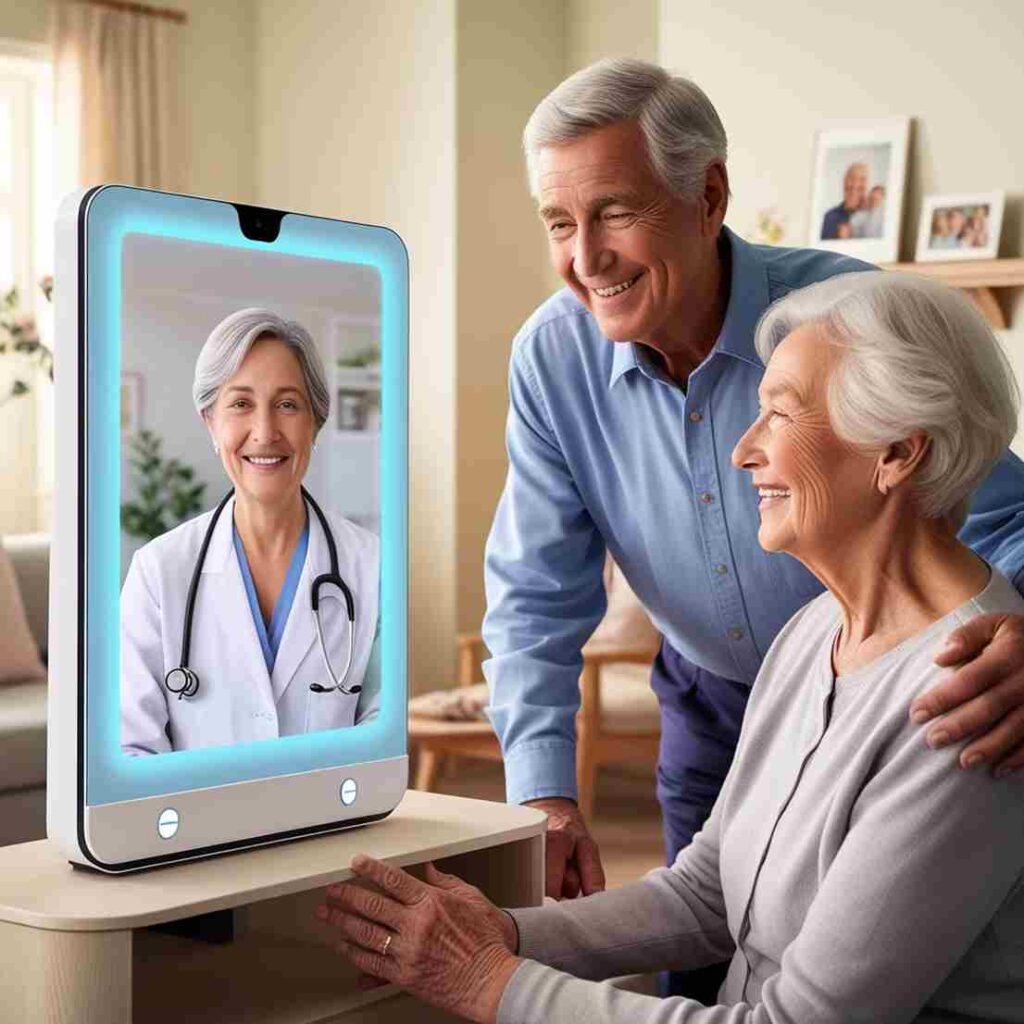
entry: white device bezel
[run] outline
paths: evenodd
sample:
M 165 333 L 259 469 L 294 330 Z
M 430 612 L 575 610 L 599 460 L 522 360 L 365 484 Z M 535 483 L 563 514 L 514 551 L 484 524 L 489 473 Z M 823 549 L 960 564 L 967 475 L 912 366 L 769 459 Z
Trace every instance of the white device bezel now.
M 86 212 L 94 196 L 108 186 L 78 189 L 60 203 L 56 224 L 55 271 L 55 405 L 64 423 L 79 423 L 78 430 L 56 429 L 49 605 L 50 627 L 47 769 L 47 835 L 73 863 L 113 874 L 358 826 L 387 816 L 399 803 L 407 788 L 408 758 L 404 756 L 98 805 L 85 803 L 86 731 L 84 727 L 84 618 L 80 602 L 85 559 L 84 506 L 81 495 L 83 376 L 80 353 L 85 350 L 83 294 Z M 174 835 L 164 839 L 156 826 L 162 811 L 174 808 L 180 825 Z M 341 801 L 341 785 L 354 780 L 357 797 L 350 806 Z

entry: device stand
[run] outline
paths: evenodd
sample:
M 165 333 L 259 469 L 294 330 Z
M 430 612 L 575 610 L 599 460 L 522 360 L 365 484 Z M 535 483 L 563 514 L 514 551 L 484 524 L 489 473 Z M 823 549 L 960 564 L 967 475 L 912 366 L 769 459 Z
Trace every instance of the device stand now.
M 392 816 L 376 824 L 342 833 L 117 878 L 73 869 L 47 840 L 0 848 L 0 1004 L 5 1019 L 51 1024 L 171 1024 L 233 1021 L 249 1024 L 308 1024 L 333 1022 L 446 1021 L 455 1020 L 388 986 L 363 993 L 356 988 L 357 971 L 333 949 L 334 932 L 313 915 L 326 885 L 351 878 L 348 862 L 360 851 L 410 869 L 431 860 L 480 887 L 495 903 L 505 906 L 539 905 L 543 897 L 545 816 L 535 809 L 410 791 Z M 202 929 L 152 927 L 210 915 L 221 921 L 215 943 Z M 231 929 L 224 928 L 224 911 L 232 911 Z

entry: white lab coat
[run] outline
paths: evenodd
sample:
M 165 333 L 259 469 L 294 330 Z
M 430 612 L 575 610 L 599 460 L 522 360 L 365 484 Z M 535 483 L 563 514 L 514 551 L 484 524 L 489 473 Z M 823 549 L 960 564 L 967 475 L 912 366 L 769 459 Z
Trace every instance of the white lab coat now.
M 180 699 L 163 685 L 167 671 L 179 665 L 187 593 L 200 548 L 213 512 L 204 513 L 146 544 L 133 557 L 121 594 L 121 743 L 126 754 L 145 754 L 207 747 L 350 726 L 366 716 L 368 701 L 362 694 L 311 693 L 309 684 L 333 685 L 323 661 L 310 602 L 311 586 L 316 576 L 330 571 L 329 551 L 319 518 L 310 510 L 307 555 L 272 671 L 268 674 L 232 539 L 233 498 L 219 516 L 204 562 L 193 614 L 189 667 L 198 674 L 200 685 L 196 697 Z M 351 668 L 344 685 L 362 684 L 374 640 L 378 618 L 379 538 L 341 516 L 325 511 L 337 548 L 340 574 L 353 594 L 356 621 Z M 349 625 L 342 593 L 329 584 L 320 590 L 320 609 L 326 646 L 336 675 L 344 670 Z

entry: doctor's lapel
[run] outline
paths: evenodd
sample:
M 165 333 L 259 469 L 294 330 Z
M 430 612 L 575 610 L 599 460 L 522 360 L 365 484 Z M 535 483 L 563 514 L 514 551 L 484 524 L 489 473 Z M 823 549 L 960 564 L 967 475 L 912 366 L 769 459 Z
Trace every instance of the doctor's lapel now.
M 200 589 L 197 595 L 195 619 L 201 616 L 215 616 L 218 609 L 232 608 L 242 610 L 243 614 L 237 615 L 238 631 L 226 638 L 230 644 L 229 655 L 238 664 L 245 676 L 257 685 L 269 689 L 271 682 L 263 655 L 260 640 L 253 621 L 241 569 L 234 549 L 233 536 L 233 520 L 234 498 L 225 507 L 216 525 L 203 567 Z
M 271 679 L 275 702 L 279 703 L 314 644 L 318 643 L 311 604 L 312 583 L 317 576 L 330 571 L 330 555 L 321 525 L 315 516 L 310 512 L 310 531 L 306 559 L 278 650 Z M 326 587 L 321 592 L 320 608 L 325 630 L 329 630 L 332 619 L 328 602 L 334 588 Z M 320 668 L 322 679 L 316 680 L 327 686 L 332 685 L 325 668 Z

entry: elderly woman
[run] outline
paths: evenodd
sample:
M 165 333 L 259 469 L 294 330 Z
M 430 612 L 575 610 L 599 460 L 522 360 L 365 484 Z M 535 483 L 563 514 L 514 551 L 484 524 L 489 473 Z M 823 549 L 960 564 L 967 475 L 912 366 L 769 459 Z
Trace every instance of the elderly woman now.
M 956 539 L 973 492 L 1015 433 L 1018 400 L 1013 379 L 994 337 L 964 298 L 937 283 L 892 274 L 864 273 L 834 278 L 791 294 L 767 312 L 756 339 L 767 370 L 760 386 L 761 413 L 734 448 L 734 465 L 748 471 L 760 509 L 759 543 L 802 560 L 829 588 L 789 620 L 768 652 L 753 690 L 734 764 L 706 826 L 672 864 L 618 890 L 505 915 L 459 880 L 429 872 L 425 883 L 364 857 L 353 866 L 383 890 L 334 887 L 319 914 L 337 925 L 343 950 L 363 969 L 476 1020 L 825 1024 L 1020 1020 L 1024 1001 L 1024 780 L 955 769 L 957 750 L 930 751 L 910 719 L 913 701 L 943 673 L 934 660 L 948 631 L 979 613 L 1020 613 L 1024 602 L 1009 581 Z M 731 957 L 730 969 L 713 1008 L 680 996 L 660 1000 L 594 982 L 632 972 L 695 967 Z
M 378 612 L 379 553 L 377 537 L 337 514 L 323 512 L 302 486 L 317 434 L 329 415 L 329 394 L 320 357 L 308 331 L 266 309 L 251 308 L 232 313 L 214 328 L 196 360 L 193 400 L 233 488 L 218 506 L 149 542 L 134 555 L 122 590 L 122 750 L 138 755 L 237 743 L 360 724 L 377 713 L 380 680 L 372 659 Z

